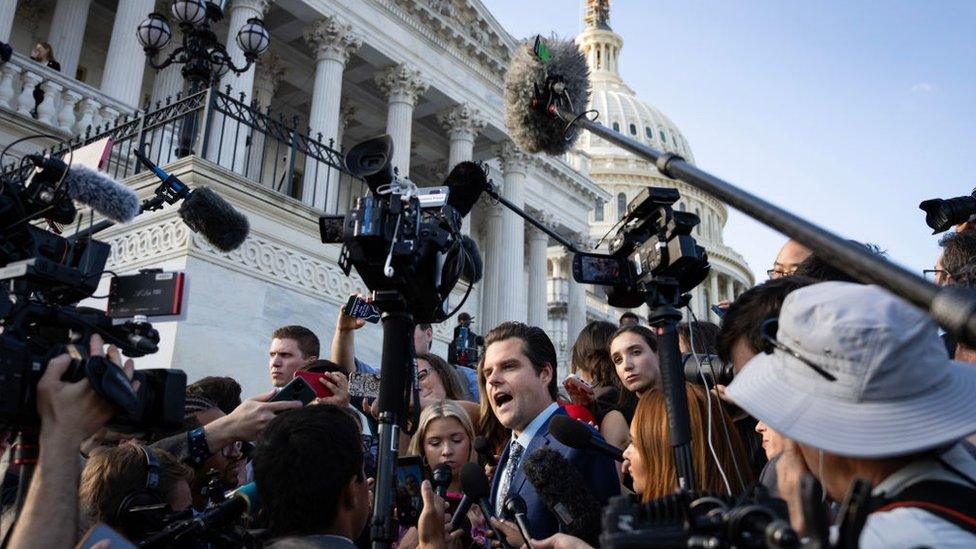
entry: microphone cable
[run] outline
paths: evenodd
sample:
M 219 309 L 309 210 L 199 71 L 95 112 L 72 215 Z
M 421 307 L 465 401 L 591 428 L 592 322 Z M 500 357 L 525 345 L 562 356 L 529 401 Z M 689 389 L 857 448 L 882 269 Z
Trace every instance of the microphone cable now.
M 707 413 L 708 419 L 707 439 L 708 446 L 729 495 L 732 496 L 731 486 L 713 444 L 712 435 L 712 397 L 716 399 L 717 405 L 721 414 L 725 415 L 725 411 L 719 396 L 712 393 L 713 387 L 709 385 L 704 369 L 695 345 L 693 328 L 689 324 L 689 344 L 691 348 L 691 352 L 697 364 L 698 371 L 706 390 Z M 723 417 L 721 423 L 724 437 L 731 457 L 740 489 L 745 490 L 745 486 L 726 424 Z M 713 381 L 718 380 L 712 363 L 710 353 L 706 353 L 706 363 L 712 376 Z M 690 304 L 686 306 L 693 322 L 699 322 Z

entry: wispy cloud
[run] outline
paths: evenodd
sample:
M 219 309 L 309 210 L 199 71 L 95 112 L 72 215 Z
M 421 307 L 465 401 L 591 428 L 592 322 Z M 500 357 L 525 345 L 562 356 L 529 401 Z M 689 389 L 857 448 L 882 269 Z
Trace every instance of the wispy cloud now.
M 935 90 L 935 86 L 929 83 L 925 82 L 921 82 L 912 86 L 909 90 L 913 93 L 929 93 Z

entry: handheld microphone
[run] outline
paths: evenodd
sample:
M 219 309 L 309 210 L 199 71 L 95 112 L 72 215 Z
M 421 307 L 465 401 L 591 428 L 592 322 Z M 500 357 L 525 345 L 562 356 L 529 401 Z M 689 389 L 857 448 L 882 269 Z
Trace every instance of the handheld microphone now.
M 31 184 L 42 181 L 46 184 L 55 184 L 62 179 L 68 194 L 72 199 L 89 207 L 116 223 L 128 222 L 140 213 L 140 202 L 135 192 L 104 173 L 83 165 L 75 164 L 68 166 L 59 158 L 30 155 L 29 160 L 37 167 L 31 179 Z M 63 220 L 57 220 L 70 223 L 73 219 Z
M 543 152 L 553 155 L 559 155 L 568 151 L 579 134 L 579 130 L 574 126 L 567 128 L 566 123 L 546 110 L 549 100 L 556 96 L 574 112 L 580 112 L 586 108 L 589 96 L 589 73 L 584 57 L 573 41 L 551 39 L 544 43 L 537 38 L 535 44 L 525 41 L 513 52 L 504 81 L 505 122 L 508 133 L 523 150 L 530 153 Z
M 490 465 L 494 467 L 498 464 L 493 454 L 489 443 L 486 437 L 480 435 L 475 437 L 473 444 L 475 451 Z
M 558 441 L 572 448 L 583 450 L 593 450 L 620 462 L 624 462 L 623 452 L 618 448 L 597 437 L 581 422 L 568 416 L 556 415 L 550 420 L 549 431 Z
M 475 501 L 468 496 L 464 495 L 451 519 L 450 525 L 450 531 L 452 532 L 462 527 L 466 521 L 466 515 Z
M 565 533 L 582 539 L 595 546 L 600 532 L 602 507 L 587 489 L 585 481 L 580 473 L 557 451 L 548 447 L 543 447 L 531 454 L 523 463 L 523 471 L 527 479 L 535 488 L 540 498 L 563 526 Z
M 452 531 L 460 527 L 461 519 L 473 503 L 477 503 L 486 519 L 486 528 L 493 533 L 495 538 L 501 542 L 503 548 L 509 547 L 502 533 L 491 527 L 490 519 L 496 518 L 493 509 L 488 500 L 489 487 L 486 475 L 480 466 L 474 463 L 465 463 L 460 470 L 460 481 L 464 497 L 451 521 Z M 467 508 L 463 507 L 467 501 Z
M 453 479 L 453 474 L 450 465 L 443 463 L 436 466 L 431 473 L 431 483 L 436 494 L 442 498 L 446 497 L 447 490 Z
M 509 518 L 515 521 L 525 542 L 528 544 L 531 537 L 531 531 L 527 517 L 527 506 L 523 498 L 516 494 L 507 498 L 504 505 L 504 511 Z

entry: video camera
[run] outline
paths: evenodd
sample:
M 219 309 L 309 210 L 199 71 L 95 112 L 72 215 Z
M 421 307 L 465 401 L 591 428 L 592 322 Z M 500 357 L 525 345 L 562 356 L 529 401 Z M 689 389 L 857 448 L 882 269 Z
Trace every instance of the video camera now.
M 575 254 L 573 261 L 573 277 L 579 283 L 610 286 L 607 292 L 609 305 L 621 308 L 633 308 L 645 304 L 648 290 L 665 291 L 674 303 L 680 295 L 690 290 L 705 279 L 709 270 L 708 258 L 704 248 L 696 243 L 690 232 L 700 221 L 697 215 L 673 209 L 673 204 L 681 197 L 675 188 L 646 187 L 628 206 L 626 215 L 621 221 L 622 225 L 611 242 L 609 255 L 586 253 Z
M 734 501 L 726 495 L 699 491 L 680 491 L 646 503 L 639 503 L 630 496 L 620 496 L 613 498 L 603 512 L 603 528 L 600 538 L 600 546 L 609 549 L 623 549 L 653 547 L 735 547 L 739 548 L 780 547 L 800 547 L 799 537 L 788 522 L 788 511 L 784 501 L 755 494 L 743 501 Z
M 23 166 L 0 176 L 0 276 L 0 424 L 16 426 L 36 425 L 39 420 L 36 409 L 36 385 L 51 358 L 67 351 L 72 355 L 72 363 L 63 379 L 72 382 L 87 378 L 96 392 L 122 410 L 108 424 L 118 430 L 167 430 L 181 425 L 186 376 L 181 370 L 136 370 L 135 379 L 140 381 L 138 391 L 133 391 L 122 370 L 103 357 L 88 356 L 88 339 L 96 333 L 131 358 L 156 352 L 160 336 L 144 316 L 118 324 L 100 310 L 74 306 L 76 302 L 94 294 L 111 249 L 107 243 L 88 238 L 72 240 L 60 236 L 60 224 L 71 223 L 78 215 L 66 183 L 69 167 L 57 157 L 31 158 L 37 167 L 31 172 Z M 50 231 L 30 222 L 45 219 Z
M 463 214 L 450 198 L 448 186 L 419 188 L 409 180 L 398 177 L 391 165 L 393 146 L 391 138 L 385 135 L 358 144 L 348 151 L 345 158 L 346 168 L 352 175 L 365 181 L 372 192 L 356 199 L 355 206 L 344 216 L 322 216 L 319 221 L 323 243 L 343 243 L 339 264 L 347 277 L 354 266 L 368 288 L 379 295 L 385 292 L 399 292 L 417 323 L 437 323 L 449 318 L 448 297 L 463 274 L 473 284 L 480 275 L 480 258 L 472 240 L 461 236 L 460 230 Z M 382 310 L 383 304 L 377 299 L 374 303 Z

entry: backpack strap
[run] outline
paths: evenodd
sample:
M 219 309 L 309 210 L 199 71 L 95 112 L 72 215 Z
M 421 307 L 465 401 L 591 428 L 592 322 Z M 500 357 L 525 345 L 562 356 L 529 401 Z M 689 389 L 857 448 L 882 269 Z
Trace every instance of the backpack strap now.
M 938 480 L 929 480 L 920 482 L 910 485 L 891 498 L 882 498 L 877 501 L 872 513 L 889 511 L 900 508 L 917 508 L 922 509 L 975 535 L 976 535 L 976 491 L 969 487 L 954 482 Z

